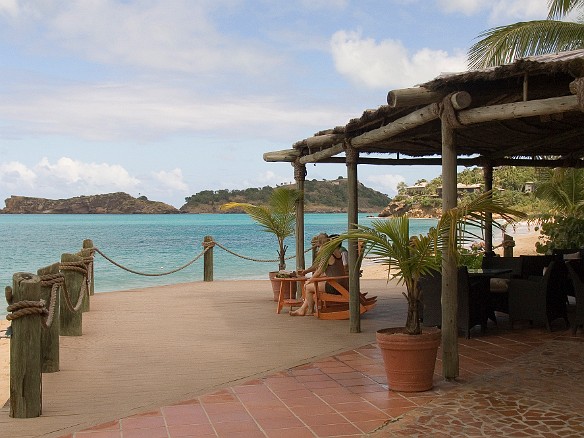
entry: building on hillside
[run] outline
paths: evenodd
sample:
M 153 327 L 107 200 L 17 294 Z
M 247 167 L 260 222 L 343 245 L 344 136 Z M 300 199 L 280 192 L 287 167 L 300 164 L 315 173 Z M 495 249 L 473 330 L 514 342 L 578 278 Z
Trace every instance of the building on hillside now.
M 424 193 L 428 184 L 427 182 L 421 182 L 423 183 L 416 184 L 412 186 L 408 186 L 405 188 L 406 192 L 406 194 L 412 196 L 410 195 L 422 194 Z
M 457 186 L 457 192 L 458 196 L 460 196 L 466 193 L 474 193 L 479 192 L 483 189 L 481 184 L 466 184 L 458 183 Z M 442 186 L 437 187 L 437 193 L 438 197 L 442 197 Z
M 531 181 L 527 181 L 529 182 L 525 182 L 522 188 L 522 192 L 527 194 L 528 193 L 533 193 L 535 189 L 535 183 Z

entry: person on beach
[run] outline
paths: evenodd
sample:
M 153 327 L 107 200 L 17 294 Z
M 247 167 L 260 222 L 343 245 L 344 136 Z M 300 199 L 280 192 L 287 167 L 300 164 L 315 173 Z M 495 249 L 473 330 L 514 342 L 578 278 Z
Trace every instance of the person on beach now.
M 311 315 L 314 313 L 316 285 L 312 279 L 320 276 L 335 277 L 348 275 L 348 251 L 340 243 L 330 257 L 324 273 L 315 261 L 312 266 L 304 270 L 299 270 L 298 274 L 302 276 L 308 273 L 313 272 L 312 278 L 308 280 L 305 286 L 305 300 L 300 308 L 289 313 L 292 316 L 300 316 Z M 325 233 L 321 233 L 316 238 L 315 244 L 319 250 L 326 243 L 339 235 L 333 235 L 329 236 Z M 325 283 L 325 292 L 333 294 L 340 294 L 333 287 Z M 342 286 L 348 289 L 348 279 L 339 279 L 338 283 Z

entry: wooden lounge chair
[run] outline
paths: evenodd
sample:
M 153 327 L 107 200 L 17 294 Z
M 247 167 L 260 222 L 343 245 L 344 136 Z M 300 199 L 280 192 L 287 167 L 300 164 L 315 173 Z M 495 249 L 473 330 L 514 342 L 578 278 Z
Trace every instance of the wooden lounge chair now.
M 316 287 L 316 292 L 315 301 L 316 305 L 315 314 L 320 319 L 335 319 L 333 320 L 349 319 L 350 315 L 349 310 L 349 291 L 339 283 L 339 280 L 345 279 L 349 276 L 341 276 L 339 277 L 317 277 L 314 282 Z M 360 294 L 360 305 L 359 310 L 361 314 L 375 307 L 377 301 L 377 297 L 366 297 L 365 294 Z M 338 294 L 329 293 L 325 291 L 324 284 L 329 284 Z

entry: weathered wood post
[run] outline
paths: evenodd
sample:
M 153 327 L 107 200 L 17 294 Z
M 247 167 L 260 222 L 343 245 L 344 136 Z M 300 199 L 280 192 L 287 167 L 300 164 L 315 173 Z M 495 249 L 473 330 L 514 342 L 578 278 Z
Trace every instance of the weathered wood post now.
M 88 267 L 88 274 L 90 286 L 89 295 L 94 295 L 95 288 L 94 285 L 94 253 L 95 253 L 93 241 L 90 239 L 84 239 L 82 247 L 84 249 L 91 249 L 89 257 L 87 261 L 89 266 Z
M 60 314 L 59 284 L 62 284 L 62 277 L 59 271 L 60 264 L 56 263 L 52 265 L 36 270 L 41 280 L 41 288 L 40 293 L 41 299 L 45 301 L 46 305 L 49 309 L 49 317 L 47 320 L 47 326 L 41 332 L 41 364 L 43 373 L 50 373 L 59 371 L 60 367 L 59 359 L 60 333 L 60 326 L 59 322 Z
M 64 253 L 61 257 L 61 264 L 60 269 L 64 277 L 64 285 L 60 308 L 60 334 L 63 336 L 82 336 L 82 314 L 81 309 L 84 290 L 84 286 L 83 259 L 77 255 Z
M 85 288 L 86 286 L 86 292 L 83 296 L 81 310 L 82 312 L 86 312 L 90 311 L 90 299 L 91 281 L 92 277 L 91 273 L 92 269 L 92 250 L 86 247 L 76 254 L 82 258 L 83 263 L 86 271 L 84 278 Z
M 207 249 L 204 255 L 204 276 L 203 280 L 206 282 L 213 282 L 213 252 L 214 242 L 212 236 L 204 236 L 203 247 Z
M 14 273 L 13 278 L 13 304 L 7 308 L 13 313 L 6 316 L 11 322 L 13 332 L 10 344 L 10 417 L 17 418 L 31 418 L 40 416 L 42 412 L 42 379 L 40 353 L 41 349 L 41 320 L 43 307 L 40 303 L 40 277 L 30 273 Z
M 361 333 L 360 318 L 360 302 L 359 300 L 360 286 L 358 270 L 358 248 L 356 239 L 349 239 L 348 244 L 349 284 L 349 301 L 350 323 L 350 333 Z M 345 150 L 348 185 L 348 204 L 347 208 L 348 222 L 348 230 L 356 229 L 358 221 L 358 180 L 357 175 L 359 154 L 358 150 L 353 147 L 349 144 Z
M 512 236 L 509 235 L 505 233 L 503 237 L 502 245 L 503 247 L 503 256 L 506 257 L 513 257 L 513 247 L 515 246 L 515 242 Z
M 305 233 L 304 218 L 304 198 L 305 188 L 306 166 L 298 162 L 293 163 L 294 169 L 294 176 L 296 183 L 296 189 L 303 195 L 296 201 L 295 226 L 295 236 L 296 240 L 295 244 L 296 264 L 296 271 L 304 270 L 305 266 L 304 247 L 304 237 Z M 295 282 L 296 288 L 296 298 L 301 300 L 302 294 L 302 284 L 299 282 Z

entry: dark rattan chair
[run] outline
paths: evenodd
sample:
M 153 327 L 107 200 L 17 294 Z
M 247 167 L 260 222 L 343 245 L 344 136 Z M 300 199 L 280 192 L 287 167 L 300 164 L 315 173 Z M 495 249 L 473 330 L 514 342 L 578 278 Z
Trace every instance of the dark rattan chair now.
M 561 285 L 564 280 L 565 265 L 560 261 L 552 261 L 547 268 L 543 276 L 531 276 L 527 279 L 511 279 L 509 286 L 509 316 L 512 328 L 515 321 L 522 320 L 528 320 L 533 324 L 544 324 L 551 332 L 551 322 L 558 318 L 563 318 L 567 326 L 569 326 L 567 315 L 567 296 L 565 290 Z
M 457 317 L 459 330 L 464 332 L 466 338 L 470 338 L 470 330 L 477 325 L 481 325 L 483 332 L 486 327 L 486 303 L 484 297 L 484 292 L 470 287 L 468 272 L 466 266 L 461 266 L 458 271 L 458 308 Z M 423 307 L 422 312 L 422 322 L 424 326 L 432 326 L 441 327 L 442 323 L 441 292 L 442 288 L 441 284 L 442 280 L 440 271 L 434 274 L 422 277 L 419 281 L 419 286 L 421 290 Z
M 577 328 L 584 326 L 584 272 L 580 263 L 577 270 L 576 266 L 572 263 L 568 263 L 567 266 L 574 289 L 574 291 L 576 302 L 576 309 L 574 323 L 572 331 L 576 335 Z

